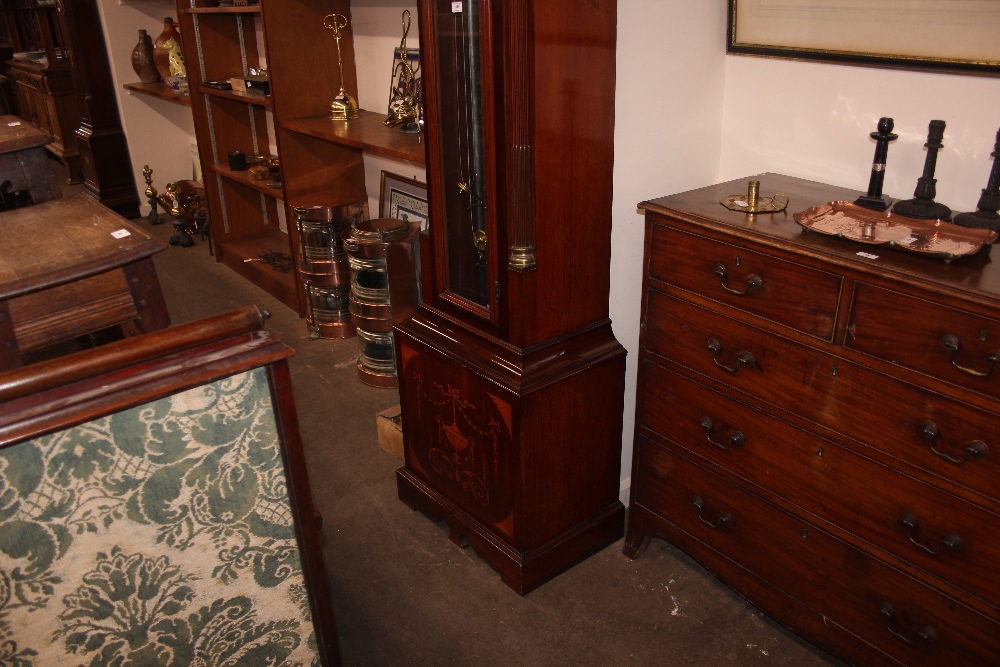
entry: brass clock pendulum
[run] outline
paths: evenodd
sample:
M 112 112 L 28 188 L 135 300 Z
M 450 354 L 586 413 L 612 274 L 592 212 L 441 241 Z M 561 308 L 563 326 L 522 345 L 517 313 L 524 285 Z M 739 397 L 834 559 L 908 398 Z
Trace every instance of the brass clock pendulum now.
M 861 196 L 853 203 L 866 208 L 881 211 L 887 210 L 892 204 L 892 199 L 882 194 L 888 149 L 888 144 L 897 139 L 898 135 L 892 133 L 894 122 L 892 118 L 882 117 L 878 123 L 876 132 L 870 133 L 870 137 L 876 141 L 876 147 L 867 194 Z
M 344 84 L 343 63 L 340 44 L 341 32 L 347 25 L 347 18 L 339 14 L 329 14 L 324 17 L 323 26 L 332 31 L 336 41 L 338 62 L 338 68 L 340 79 L 340 88 L 330 104 L 330 118 L 334 120 L 342 120 L 357 119 L 359 115 L 359 108 L 355 99 L 347 93 Z
M 893 212 L 899 215 L 921 219 L 937 219 L 948 221 L 951 216 L 951 210 L 946 206 L 934 201 L 936 190 L 935 186 L 936 182 L 935 175 L 937 155 L 943 145 L 942 140 L 945 127 L 945 121 L 941 120 L 930 121 L 926 146 L 927 150 L 923 174 L 919 179 L 912 199 L 897 202 L 893 207 Z
M 1000 232 L 1000 183 L 1000 130 L 998 130 L 993 152 L 991 154 L 994 160 L 986 188 L 982 192 L 975 212 L 963 213 L 955 216 L 953 222 L 961 226 L 977 228 L 985 228 Z
M 461 36 L 461 43 L 456 39 L 454 50 L 456 81 L 456 111 L 460 111 L 461 117 L 457 118 L 459 179 L 456 185 L 461 195 L 468 198 L 469 221 L 471 226 L 472 243 L 476 253 L 477 294 L 476 301 L 481 305 L 488 305 L 488 261 L 487 257 L 488 239 L 485 222 L 484 207 L 484 193 L 482 189 L 483 158 L 482 143 L 477 122 L 481 115 L 481 103 L 478 76 L 480 66 L 479 57 L 479 43 L 475 36 L 478 22 L 477 3 L 473 2 L 454 2 L 452 12 L 455 25 L 455 34 Z

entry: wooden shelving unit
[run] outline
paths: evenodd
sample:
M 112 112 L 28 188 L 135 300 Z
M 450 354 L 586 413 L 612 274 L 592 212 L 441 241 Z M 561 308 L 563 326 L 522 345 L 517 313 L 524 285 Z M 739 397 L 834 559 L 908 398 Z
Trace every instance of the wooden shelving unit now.
M 362 154 L 369 153 L 423 164 L 425 159 L 420 135 L 406 135 L 383 125 L 384 113 L 362 111 L 359 120 L 331 121 L 327 109 L 341 86 L 335 39 L 323 25 L 325 17 L 333 12 L 348 17 L 348 29 L 343 32 L 340 45 L 345 90 L 357 98 L 357 84 L 350 0 L 261 0 L 260 5 L 237 7 L 203 7 L 200 0 L 176 0 L 187 59 L 193 114 L 212 220 L 211 228 L 218 259 L 304 315 L 307 300 L 304 287 L 297 278 L 299 244 L 294 224 L 278 225 L 279 216 L 293 222 L 295 207 L 344 205 L 367 197 Z M 272 152 L 275 146 L 281 161 L 281 188 L 250 179 L 248 173 L 229 170 L 227 155 L 237 149 L 247 154 Z M 206 87 L 202 82 L 246 76 L 251 68 L 267 62 L 271 95 L 262 96 Z M 284 272 L 260 258 L 286 253 L 293 261 L 293 271 Z M 257 32 L 264 34 L 263 54 L 258 52 Z M 268 127 L 274 128 L 278 136 L 270 137 Z
M 183 37 L 193 117 L 212 223 L 211 232 L 217 259 L 302 314 L 295 275 L 292 242 L 283 220 L 285 215 L 284 194 L 280 185 L 250 179 L 248 171 L 235 172 L 228 169 L 228 155 L 236 149 L 247 154 L 272 153 L 274 144 L 268 128 L 273 124 L 272 98 L 206 87 L 202 82 L 248 76 L 250 67 L 262 66 L 266 60 L 259 50 L 257 36 L 261 28 L 262 6 L 202 7 L 199 0 L 175 0 Z

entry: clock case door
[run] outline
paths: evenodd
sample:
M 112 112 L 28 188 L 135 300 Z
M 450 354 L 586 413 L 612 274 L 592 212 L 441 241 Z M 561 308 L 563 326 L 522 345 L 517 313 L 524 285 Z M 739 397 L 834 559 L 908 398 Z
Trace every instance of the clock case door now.
M 611 0 L 462 0 L 462 18 L 454 16 L 451 0 L 418 0 L 425 107 L 430 226 L 423 283 L 424 301 L 413 318 L 394 327 L 406 462 L 397 474 L 399 497 L 406 503 L 448 523 L 455 542 L 471 544 L 522 595 L 623 535 L 624 508 L 619 498 L 625 351 L 614 337 L 608 315 L 614 116 L 616 2 Z M 478 52 L 470 56 L 469 13 L 479 21 Z M 475 87 L 465 75 L 477 67 L 480 73 L 480 100 L 466 103 Z M 478 257 L 472 234 L 481 228 L 487 234 L 486 252 Z M 481 113 L 482 144 L 469 133 L 475 113 Z M 468 151 L 481 150 L 481 182 L 474 179 L 479 156 Z M 481 260 L 485 258 L 486 293 L 483 299 Z

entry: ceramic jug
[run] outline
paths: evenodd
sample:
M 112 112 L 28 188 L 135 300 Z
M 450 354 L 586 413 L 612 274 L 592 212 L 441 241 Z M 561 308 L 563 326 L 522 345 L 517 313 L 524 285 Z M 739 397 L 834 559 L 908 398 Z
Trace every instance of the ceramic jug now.
M 138 30 L 138 42 L 132 52 L 131 59 L 132 66 L 142 83 L 150 84 L 161 82 L 161 77 L 155 65 L 153 54 L 154 50 L 152 40 L 145 30 Z
M 170 69 L 170 52 L 163 46 L 171 39 L 175 40 L 176 44 L 181 44 L 181 38 L 178 29 L 178 24 L 170 17 L 164 18 L 164 27 L 163 31 L 155 41 L 153 55 L 156 68 L 160 76 L 165 80 L 172 75 Z

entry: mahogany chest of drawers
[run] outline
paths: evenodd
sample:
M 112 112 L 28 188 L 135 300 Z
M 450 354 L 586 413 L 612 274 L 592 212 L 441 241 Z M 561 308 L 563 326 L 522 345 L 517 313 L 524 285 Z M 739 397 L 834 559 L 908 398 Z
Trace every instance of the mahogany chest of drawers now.
M 786 212 L 753 216 L 728 210 L 719 203 L 726 196 L 746 191 L 748 178 L 642 203 L 646 218 L 643 295 L 632 491 L 624 553 L 636 558 L 653 535 L 677 545 L 760 609 L 832 654 L 857 664 L 1000 665 L 1000 361 L 1000 267 L 991 262 L 991 247 L 951 262 L 890 247 L 869 246 L 803 229 L 792 213 L 835 200 L 853 200 L 859 193 L 785 176 L 759 175 L 761 194 L 787 193 L 791 201 Z

